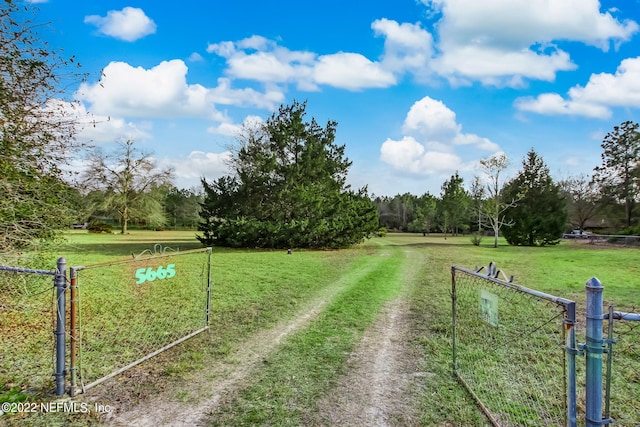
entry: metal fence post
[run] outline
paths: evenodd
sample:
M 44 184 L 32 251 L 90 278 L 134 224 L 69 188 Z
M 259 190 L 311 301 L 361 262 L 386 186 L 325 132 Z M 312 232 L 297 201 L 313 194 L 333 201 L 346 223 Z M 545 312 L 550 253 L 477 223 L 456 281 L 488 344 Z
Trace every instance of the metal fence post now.
M 66 356 L 65 352 L 66 318 L 66 260 L 62 256 L 57 262 L 57 268 L 54 280 L 56 291 L 56 329 L 54 333 L 56 337 L 56 369 L 53 375 L 55 378 L 55 392 L 57 396 L 61 396 L 65 394 L 65 370 Z
M 575 328 L 576 320 L 576 304 L 572 301 L 567 301 L 566 306 L 567 308 L 565 320 L 565 351 L 567 362 L 567 370 L 566 374 L 567 382 L 566 386 L 567 408 L 567 426 L 574 427 L 577 425 L 577 397 L 576 374 L 576 355 L 577 351 L 576 346 Z
M 584 347 L 586 358 L 586 402 L 585 419 L 587 427 L 603 425 L 602 411 L 603 385 L 602 379 L 603 354 L 604 350 L 603 341 L 603 284 L 595 277 L 589 280 L 586 284 L 586 343 Z
M 78 369 L 77 362 L 77 350 L 79 330 L 78 329 L 78 309 L 77 305 L 78 301 L 77 292 L 77 275 L 76 268 L 72 267 L 70 269 L 70 350 L 70 396 L 75 397 L 77 390 L 77 373 Z
M 451 291 L 452 307 L 452 374 L 455 378 L 457 369 L 457 362 L 456 355 L 457 357 L 456 346 L 456 328 L 457 316 L 456 309 L 457 311 L 456 302 L 456 285 L 455 268 L 453 265 L 451 269 L 452 285 Z
M 211 304 L 211 267 L 212 247 L 207 248 L 208 253 L 207 270 L 207 293 L 206 314 L 206 327 L 210 327 Z

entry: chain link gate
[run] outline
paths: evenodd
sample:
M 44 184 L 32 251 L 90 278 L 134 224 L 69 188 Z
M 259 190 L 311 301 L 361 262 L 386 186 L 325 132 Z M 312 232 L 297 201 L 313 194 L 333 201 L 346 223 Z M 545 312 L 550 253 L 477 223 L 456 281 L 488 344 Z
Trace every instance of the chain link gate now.
M 71 344 L 71 395 L 88 389 L 208 329 L 210 312 L 210 280 L 211 248 L 171 253 L 161 251 L 160 255 L 123 261 L 71 268 Z
M 491 422 L 497 426 L 576 426 L 575 327 L 575 302 L 513 284 L 513 278 L 508 278 L 491 263 L 487 268 L 476 268 L 474 271 L 452 266 L 452 319 L 453 373 L 475 399 Z

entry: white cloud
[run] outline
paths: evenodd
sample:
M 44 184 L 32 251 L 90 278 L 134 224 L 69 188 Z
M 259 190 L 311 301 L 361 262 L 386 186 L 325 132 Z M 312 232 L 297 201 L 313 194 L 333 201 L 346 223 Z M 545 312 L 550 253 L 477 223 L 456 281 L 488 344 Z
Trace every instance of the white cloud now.
M 379 63 L 372 62 L 362 55 L 353 53 L 338 53 L 336 54 L 320 56 L 313 72 L 313 79 L 315 83 L 322 84 L 354 91 L 366 88 L 382 88 L 394 85 L 396 81 L 392 73 L 383 69 Z
M 558 43 L 568 41 L 580 42 L 604 50 L 630 40 L 640 28 L 636 22 L 629 20 L 621 21 L 612 15 L 613 11 L 601 11 L 599 0 L 486 0 L 420 0 L 428 8 L 428 16 L 435 17 L 433 35 L 418 23 L 401 23 L 385 18 L 376 20 L 370 24 L 375 36 L 384 37 L 384 48 L 378 60 L 368 58 L 357 52 L 340 52 L 322 55 L 307 51 L 292 51 L 273 41 L 257 35 L 236 42 L 226 41 L 209 45 L 207 51 L 223 57 L 227 62 L 226 74 L 233 79 L 244 79 L 280 85 L 293 83 L 301 90 L 317 90 L 324 85 L 356 91 L 371 88 L 380 88 L 395 85 L 403 75 L 409 74 L 422 81 L 439 75 L 455 85 L 468 85 L 474 82 L 501 87 L 522 87 L 529 80 L 553 81 L 558 72 L 575 70 L 577 66 L 567 52 L 558 47 Z
M 627 20 L 621 22 L 613 17 L 609 11 L 601 12 L 599 0 L 566 0 L 562 1 L 548 0 L 533 1 L 527 0 L 489 0 L 480 2 L 476 0 L 422 0 L 432 13 L 442 16 L 435 26 L 438 33 L 438 54 L 431 65 L 437 72 L 454 83 L 463 84 L 476 80 L 488 85 L 509 86 L 519 86 L 527 79 L 553 80 L 557 72 L 575 69 L 569 55 L 552 44 L 559 41 L 578 41 L 607 51 L 611 44 L 617 45 L 630 40 L 639 28 L 637 23 Z
M 408 133 L 419 134 L 428 140 L 452 140 L 456 135 L 460 133 L 461 127 L 456 121 L 456 116 L 454 112 L 448 108 L 440 101 L 427 97 L 425 97 L 413 104 L 406 117 L 403 127 L 403 132 Z
M 261 117 L 252 115 L 245 118 L 242 124 L 236 124 L 231 122 L 231 120 L 226 121 L 214 126 L 209 127 L 206 131 L 210 133 L 223 135 L 227 136 L 236 137 L 241 134 L 244 127 L 250 128 L 254 128 L 263 122 L 263 120 Z
M 142 67 L 135 67 L 123 62 L 111 62 L 103 71 L 103 77 L 100 83 L 92 85 L 84 84 L 79 88 L 77 96 L 82 100 L 88 102 L 92 105 L 91 110 L 98 114 L 105 114 L 138 117 L 151 117 L 204 116 L 211 113 L 212 107 L 207 101 L 207 89 L 200 85 L 187 85 L 186 80 L 187 67 L 181 60 L 163 61 L 163 62 L 148 70 Z
M 384 68 L 380 62 L 372 61 L 358 53 L 344 52 L 320 56 L 312 52 L 302 51 L 292 51 L 260 36 L 254 36 L 237 42 L 227 41 L 209 45 L 207 51 L 224 57 L 227 62 L 226 74 L 231 78 L 253 80 L 267 84 L 283 84 L 294 83 L 300 90 L 315 91 L 322 85 L 331 86 L 354 91 L 370 88 L 389 87 L 397 82 L 392 72 Z
M 477 44 L 510 46 L 514 48 L 559 40 L 569 40 L 578 41 L 607 50 L 611 43 L 629 41 L 639 28 L 637 23 L 627 20 L 621 22 L 614 18 L 609 11 L 601 13 L 599 0 L 542 0 L 538 1 L 522 0 L 487 0 L 480 2 L 473 0 L 421 0 L 427 7 L 439 10 L 444 15 L 438 26 L 439 33 L 445 44 L 462 45 L 470 42 Z
M 231 88 L 232 81 L 227 78 L 218 78 L 218 85 L 214 88 L 209 89 L 209 97 L 211 101 L 217 104 L 244 106 L 250 106 L 270 110 L 275 109 L 277 105 L 284 101 L 284 95 L 282 91 L 272 86 L 263 93 L 258 92 L 251 88 L 235 89 Z
M 445 174 L 454 170 L 460 169 L 462 165 L 462 161 L 459 156 L 452 153 L 439 151 L 426 151 L 424 145 L 410 136 L 406 136 L 398 141 L 388 139 L 381 145 L 381 156 L 382 160 L 397 169 L 401 171 L 424 175 L 435 174 Z
M 498 145 L 488 139 L 472 134 L 463 133 L 461 125 L 457 123 L 455 113 L 442 102 L 429 97 L 425 97 L 413 104 L 407 115 L 403 127 L 403 132 L 408 134 L 400 140 L 387 139 L 381 146 L 381 160 L 401 171 L 424 175 L 436 174 L 441 175 L 452 173 L 457 170 L 473 170 L 476 160 L 472 157 L 483 158 L 488 153 L 500 151 Z M 465 145 L 464 153 L 457 153 L 458 147 Z M 462 154 L 468 159 L 465 161 Z
M 103 116 L 94 116 L 94 119 L 89 123 L 85 123 L 81 128 L 77 137 L 80 141 L 86 141 L 95 144 L 112 143 L 118 140 L 126 140 L 130 139 L 136 141 L 152 138 L 150 133 L 151 127 L 148 123 L 137 124 L 133 122 L 129 122 L 122 118 L 114 118 Z
M 86 109 L 84 104 L 77 102 L 72 103 L 57 99 L 50 99 L 46 105 L 47 109 L 54 112 L 57 117 L 64 121 L 65 119 L 75 123 L 76 135 L 76 140 L 84 143 L 95 144 L 111 143 L 120 139 L 125 139 L 142 140 L 151 138 L 150 131 L 152 126 L 148 123 L 142 122 L 137 123 L 129 122 L 122 118 L 94 114 Z
M 98 29 L 99 33 L 122 40 L 131 42 L 156 32 L 156 24 L 147 16 L 141 8 L 126 7 L 119 11 L 113 10 L 108 12 L 106 17 L 95 15 L 86 16 L 83 22 L 95 25 Z
M 205 177 L 209 180 L 219 177 L 228 173 L 228 168 L 227 163 L 231 157 L 231 153 L 227 151 L 220 153 L 215 153 L 199 151 L 193 151 L 185 158 L 180 159 L 170 158 L 164 158 L 159 160 L 159 166 L 169 166 L 174 168 L 176 180 L 181 188 L 187 188 L 190 186 L 199 184 L 200 177 Z
M 312 68 L 316 57 L 314 53 L 302 51 L 293 51 L 279 46 L 274 42 L 259 36 L 254 36 L 235 42 L 227 41 L 207 46 L 207 52 L 216 54 L 226 59 L 228 67 L 225 73 L 233 78 L 259 81 L 263 83 L 297 83 L 299 87 L 315 90 L 316 86 L 311 82 Z
M 611 116 L 611 112 L 608 108 L 601 105 L 575 102 L 571 100 L 565 100 L 559 94 L 551 93 L 544 93 L 535 98 L 529 97 L 518 98 L 514 103 L 516 108 L 521 111 L 531 112 L 539 114 L 550 115 L 578 115 L 595 118 L 607 118 Z
M 486 85 L 517 87 L 524 86 L 524 78 L 548 81 L 553 81 L 557 72 L 573 70 L 577 67 L 570 59 L 569 55 L 565 52 L 554 48 L 551 53 L 543 54 L 526 49 L 516 51 L 490 46 L 472 45 L 454 47 L 434 60 L 432 65 L 439 74 L 446 77 L 454 85 L 469 84 L 474 81 L 479 81 Z
M 283 98 L 283 94 L 275 89 L 264 94 L 249 88 L 236 90 L 231 88 L 229 79 L 219 79 L 219 87 L 207 88 L 198 84 L 188 84 L 186 80 L 187 68 L 184 62 L 180 60 L 165 61 L 150 69 L 135 67 L 123 62 L 112 62 L 103 71 L 103 79 L 98 83 L 81 85 L 76 94 L 77 98 L 91 105 L 91 111 L 97 114 L 115 116 L 159 118 L 194 117 L 223 121 L 225 116 L 216 109 L 215 104 L 259 107 L 273 109 Z
M 592 74 L 589 80 L 585 86 L 575 86 L 569 90 L 566 99 L 556 93 L 548 93 L 542 94 L 535 98 L 526 97 L 517 99 L 514 104 L 518 110 L 541 114 L 554 115 L 558 114 L 567 115 L 577 115 L 596 118 L 609 118 L 612 114 L 611 107 L 640 107 L 640 57 L 624 59 L 614 74 L 606 73 Z
M 432 35 L 418 24 L 402 23 L 387 19 L 380 19 L 373 22 L 371 26 L 374 31 L 376 36 L 385 36 L 384 52 L 382 56 L 382 66 L 386 69 L 398 73 L 402 73 L 406 71 L 412 72 L 416 74 L 422 74 L 426 69 L 429 61 L 432 57 L 434 52 L 433 39 Z
M 200 62 L 204 61 L 204 58 L 199 53 L 195 52 L 194 52 L 189 56 L 188 60 L 191 62 Z

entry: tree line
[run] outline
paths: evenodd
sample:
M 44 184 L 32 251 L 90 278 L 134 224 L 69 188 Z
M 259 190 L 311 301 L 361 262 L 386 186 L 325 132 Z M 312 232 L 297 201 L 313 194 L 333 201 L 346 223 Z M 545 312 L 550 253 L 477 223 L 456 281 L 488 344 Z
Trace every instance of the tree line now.
M 479 175 L 466 187 L 461 177 L 456 173 L 446 180 L 439 195 L 425 194 L 418 196 L 407 193 L 375 198 L 381 226 L 391 230 L 426 233 L 437 232 L 448 234 L 468 233 L 480 239 L 485 234 L 492 234 L 496 246 L 498 234 L 503 234 L 510 244 L 525 245 L 543 245 L 556 243 L 565 231 L 575 230 L 581 233 L 588 229 L 606 233 L 640 234 L 640 221 L 637 210 L 638 199 L 640 195 L 640 136 L 637 123 L 626 121 L 617 126 L 604 137 L 602 144 L 601 165 L 594 168 L 592 175 L 582 174 L 554 181 L 541 156 L 532 149 L 522 161 L 522 166 L 517 176 L 510 180 L 505 180 L 504 173 L 510 164 L 505 155 L 499 154 L 480 161 Z
M 427 193 L 419 197 L 409 194 L 376 198 L 375 202 L 380 213 L 380 225 L 388 229 L 424 233 L 438 232 L 453 235 L 464 233 L 472 233 L 474 244 L 479 244 L 485 233 L 490 232 L 494 237 L 494 246 L 498 246 L 498 238 L 501 232 L 511 245 L 544 245 L 557 243 L 562 235 L 567 222 L 567 210 L 560 186 L 554 183 L 542 158 L 532 148 L 522 162 L 522 168 L 514 179 L 503 183 L 501 176 L 508 166 L 506 155 L 499 154 L 479 162 L 484 176 L 476 176 L 468 190 L 464 185 L 464 180 L 457 172 L 442 184 L 440 196 L 435 196 Z

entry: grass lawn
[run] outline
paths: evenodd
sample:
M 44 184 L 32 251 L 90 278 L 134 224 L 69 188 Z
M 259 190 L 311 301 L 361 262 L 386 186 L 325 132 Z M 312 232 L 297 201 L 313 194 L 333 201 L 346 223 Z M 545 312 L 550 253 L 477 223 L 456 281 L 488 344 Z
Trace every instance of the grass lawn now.
M 162 389 L 162 384 L 179 384 L 200 370 L 206 371 L 207 363 L 231 353 L 241 341 L 252 333 L 291 316 L 311 298 L 338 281 L 343 281 L 343 291 L 308 328 L 294 335 L 269 360 L 238 398 L 225 407 L 219 418 L 207 420 L 212 424 L 264 424 L 270 421 L 284 426 L 312 423 L 316 399 L 330 390 L 345 369 L 345 355 L 354 348 L 384 302 L 397 295 L 403 270 L 410 267 L 417 272 L 413 276 L 411 315 L 413 330 L 412 344 L 424 354 L 423 371 L 427 371 L 420 414 L 423 425 L 484 425 L 486 420 L 466 392 L 451 376 L 451 295 L 451 265 L 472 268 L 494 262 L 520 285 L 575 300 L 583 308 L 585 282 L 595 275 L 605 286 L 605 300 L 621 311 L 640 311 L 639 249 L 601 246 L 563 240 L 560 245 L 540 248 L 510 247 L 502 240 L 498 248 L 491 248 L 492 239 L 485 239 L 480 246 L 473 246 L 469 237 L 444 237 L 440 235 L 389 234 L 352 249 L 337 251 L 295 251 L 291 257 L 280 251 L 213 249 L 212 266 L 213 294 L 210 330 L 155 358 L 144 379 L 125 374 L 113 385 L 104 385 L 106 391 L 119 394 L 123 400 L 148 397 Z M 58 256 L 65 256 L 70 267 L 128 258 L 159 245 L 182 251 L 202 247 L 192 231 L 132 231 L 127 235 L 96 235 L 80 230 L 68 233 L 68 242 L 41 257 L 54 265 Z M 623 384 L 618 383 L 617 406 L 627 412 L 637 411 L 639 379 L 626 372 Z M 97 420 L 91 417 L 53 417 L 53 413 L 28 418 L 32 425 L 48 425 L 54 420 L 82 425 Z M 638 356 L 637 340 L 627 354 Z M 18 425 L 22 418 L 10 417 L 9 422 Z M 381 251 L 392 251 L 390 256 L 380 257 Z

